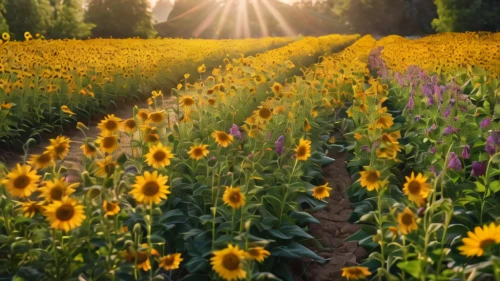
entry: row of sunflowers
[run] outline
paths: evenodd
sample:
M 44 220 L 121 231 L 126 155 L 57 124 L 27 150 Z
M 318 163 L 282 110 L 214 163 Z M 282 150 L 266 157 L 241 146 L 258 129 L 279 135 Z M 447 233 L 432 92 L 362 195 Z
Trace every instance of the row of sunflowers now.
M 324 259 L 303 245 L 313 237 L 307 233 L 307 224 L 319 222 L 305 209 L 317 209 L 323 207 L 331 189 L 323 178 L 321 167 L 333 162 L 324 152 L 335 148 L 330 134 L 336 125 L 332 122 L 340 107 L 338 94 L 322 76 L 310 67 L 324 53 L 341 50 L 358 39 L 357 35 L 330 35 L 316 38 L 305 38 L 283 47 L 250 57 L 225 58 L 222 66 L 210 69 L 203 65 L 198 68 L 200 79 L 188 80 L 189 74 L 171 91 L 177 102 L 172 108 L 161 91 L 152 91 L 149 108 L 134 108 L 134 118 L 123 120 L 109 113 L 99 124 L 100 134 L 97 139 L 87 138 L 78 145 L 65 136 L 54 138 L 42 154 L 29 156 L 8 173 L 2 183 L 0 234 L 0 276 L 20 280 L 182 280 L 186 281 L 225 280 L 291 280 L 290 261 L 306 257 L 323 263 Z M 81 146 L 83 157 L 80 170 L 74 171 L 67 168 L 64 161 L 72 144 Z M 85 135 L 88 129 L 82 122 L 75 125 Z
M 185 73 L 191 73 L 194 77 L 189 81 L 194 81 L 197 67 L 203 63 L 208 67 L 217 67 L 224 57 L 254 54 L 270 49 L 280 47 L 292 42 L 294 38 L 270 38 L 235 40 L 203 40 L 157 39 L 148 40 L 132 39 L 58 40 L 33 39 L 33 36 L 27 36 L 24 42 L 11 41 L 7 34 L 3 34 L 4 43 L 0 47 L 2 54 L 0 61 L 0 144 L 4 147 L 13 147 L 20 148 L 27 139 L 34 138 L 39 141 L 45 136 L 73 128 L 77 121 L 87 123 L 97 116 L 102 116 L 125 102 L 134 102 L 145 97 L 154 89 L 169 89 L 175 86 Z
M 348 169 L 355 180 L 348 191 L 353 208 L 351 222 L 361 224 L 361 230 L 348 239 L 359 243 L 372 254 L 360 265 L 343 269 L 344 276 L 352 279 L 395 280 L 500 280 L 500 229 L 499 223 L 500 192 L 500 111 L 498 68 L 498 34 L 442 34 L 415 40 L 409 40 L 391 36 L 377 42 L 368 35 L 355 44 L 369 56 L 359 56 L 359 60 L 344 60 L 336 54 L 325 60 L 321 68 L 331 70 L 324 79 L 340 81 L 334 86 L 342 92 L 341 100 L 346 106 L 344 127 L 340 128 L 346 138 L 341 143 L 351 151 Z

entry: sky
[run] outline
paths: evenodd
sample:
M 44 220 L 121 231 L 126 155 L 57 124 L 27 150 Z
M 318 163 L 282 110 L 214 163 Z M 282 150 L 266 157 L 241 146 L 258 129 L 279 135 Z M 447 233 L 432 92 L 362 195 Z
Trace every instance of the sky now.
M 289 4 L 296 2 L 301 1 L 299 0 L 279 0 L 286 3 L 291 3 Z M 151 3 L 151 7 L 153 7 L 155 4 L 157 0 L 147 0 Z M 174 2 L 173 0 L 172 2 Z

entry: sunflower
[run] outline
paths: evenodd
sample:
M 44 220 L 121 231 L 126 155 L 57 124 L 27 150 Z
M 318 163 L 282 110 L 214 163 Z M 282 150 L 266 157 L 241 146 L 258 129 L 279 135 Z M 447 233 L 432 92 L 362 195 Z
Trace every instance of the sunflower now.
M 171 149 L 168 147 L 164 147 L 160 142 L 158 145 L 154 145 L 149 149 L 149 153 L 145 155 L 147 164 L 152 167 L 157 169 L 165 167 L 170 165 L 170 159 L 174 157 L 175 156 L 171 153 Z
M 375 121 L 375 128 L 382 129 L 387 129 L 391 127 L 394 124 L 392 115 L 387 114 L 385 114 L 381 116 Z
M 179 269 L 180 264 L 183 260 L 183 258 L 181 258 L 181 253 L 174 253 L 160 258 L 159 262 L 159 266 L 168 271 L 169 270 Z
M 154 123 L 162 123 L 165 119 L 165 114 L 163 110 L 162 111 L 158 111 L 150 113 L 148 116 L 148 120 L 149 120 Z
M 306 132 L 310 131 L 312 127 L 311 126 L 307 118 L 304 120 L 304 129 Z
M 241 191 L 241 187 L 239 187 L 235 188 L 226 186 L 226 189 L 223 195 L 223 199 L 224 203 L 228 205 L 232 208 L 234 209 L 238 209 L 244 205 L 246 200 L 245 196 Z
M 192 159 L 199 160 L 205 157 L 209 154 L 209 150 L 207 149 L 208 145 L 204 145 L 202 144 L 200 145 L 190 146 L 190 149 L 188 153 Z
M 383 159 L 396 160 L 397 156 L 397 150 L 391 146 L 392 147 L 383 147 L 377 148 L 376 152 L 376 156 L 379 158 Z
M 132 185 L 133 189 L 129 192 L 134 198 L 137 202 L 146 204 L 150 204 L 154 203 L 156 204 L 160 203 L 163 199 L 167 199 L 167 194 L 170 194 L 169 188 L 166 184 L 168 180 L 168 176 L 159 175 L 157 171 L 150 172 L 146 171 L 143 176 L 136 176 L 136 183 Z
M 219 145 L 223 147 L 227 147 L 228 146 L 232 143 L 233 139 L 233 136 L 226 133 L 222 131 L 214 131 L 211 136 L 213 137 L 218 144 Z
M 135 119 L 131 118 L 122 122 L 122 130 L 128 133 L 134 133 L 137 129 L 137 123 Z
M 355 267 L 346 267 L 342 268 L 342 277 L 346 277 L 348 280 L 352 279 L 356 280 L 360 279 L 364 279 L 368 276 L 372 274 L 371 273 L 367 267 L 353 266 Z
M 206 72 L 206 68 L 205 64 L 201 64 L 203 65 L 199 66 L 197 70 L 199 71 L 197 72 L 201 74 Z
M 45 152 L 39 155 L 32 155 L 28 164 L 32 165 L 33 166 L 37 169 L 43 169 L 55 165 L 55 164 L 52 151 L 45 151 Z
M 281 92 L 283 88 L 283 87 L 280 83 L 276 82 L 272 85 L 272 90 L 274 94 L 277 94 Z
M 250 248 L 247 252 L 249 258 L 255 260 L 259 262 L 263 262 L 266 257 L 270 256 L 270 252 L 266 250 L 262 247 L 253 247 L 255 248 Z
M 301 161 L 306 161 L 311 155 L 311 141 L 309 140 L 304 140 L 302 137 L 299 142 L 299 144 L 294 151 L 296 152 L 297 159 Z
M 79 183 L 75 183 L 68 185 L 63 176 L 62 178 L 58 179 L 57 178 L 53 180 L 44 181 L 44 186 L 39 189 L 41 193 L 40 197 L 44 198 L 46 202 L 58 201 L 63 200 L 61 199 L 75 192 L 75 188 L 79 185 Z
M 118 137 L 112 134 L 108 133 L 98 137 L 97 141 L 96 139 L 96 144 L 99 144 L 99 147 L 102 152 L 111 154 L 112 153 L 119 148 L 119 146 Z
M 328 186 L 328 182 L 323 185 L 317 186 L 313 189 L 313 196 L 318 199 L 321 200 L 330 196 L 329 190 L 330 191 L 333 189 L 329 187 Z
M 54 158 L 63 159 L 69 153 L 70 143 L 70 139 L 63 136 L 59 136 L 55 138 L 57 139 L 50 139 L 50 146 L 47 147 L 46 150 L 51 152 L 52 153 Z
M 61 111 L 71 116 L 74 115 L 75 115 L 75 113 L 71 111 L 69 107 L 65 105 L 61 106 Z
M 136 251 L 132 252 L 126 251 L 122 252 L 122 255 L 124 259 L 131 263 L 136 264 L 137 264 L 137 268 L 144 270 L 142 271 L 147 271 L 151 270 L 151 265 L 149 257 L 148 251 L 140 250 L 142 251 Z M 153 249 L 152 252 L 153 255 L 158 254 L 156 250 Z M 146 243 L 146 249 L 148 248 Z
M 43 211 L 43 207 L 37 202 L 33 202 L 29 200 L 27 202 L 23 202 L 21 206 L 21 211 L 23 212 L 23 216 L 27 218 L 32 218 L 36 213 L 40 213 Z
M 360 182 L 361 186 L 367 188 L 368 192 L 374 190 L 374 188 L 377 192 L 381 186 L 382 181 L 381 180 L 380 175 L 380 171 L 376 170 L 371 170 L 370 167 L 364 167 L 366 171 L 361 171 L 360 174 L 361 175 Z
M 216 99 L 212 98 L 208 98 L 207 100 L 209 105 L 214 106 L 216 103 Z
M 262 119 L 267 121 L 271 119 L 272 115 L 272 111 L 268 108 L 263 106 L 259 106 L 259 111 L 258 109 L 255 113 Z
M 400 232 L 405 235 L 413 231 L 418 229 L 418 226 L 416 222 L 414 213 L 412 212 L 410 208 L 406 207 L 404 212 L 398 214 L 398 220 L 399 224 Z
M 185 96 L 180 98 L 180 104 L 185 107 L 189 107 L 195 104 L 195 99 L 193 97 L 189 96 Z
M 98 169 L 95 173 L 96 176 L 102 177 L 106 177 L 111 175 L 114 173 L 115 169 L 118 165 L 118 163 L 114 161 L 113 161 L 111 156 L 108 156 L 103 159 L 96 162 L 99 168 Z
M 121 121 L 121 119 L 117 117 L 114 116 L 114 114 L 109 114 L 99 123 L 98 128 L 104 133 L 113 133 L 118 131 L 119 129 L 119 125 Z
M 3 182 L 6 188 L 12 196 L 17 197 L 27 197 L 37 190 L 37 183 L 41 177 L 37 175 L 37 170 L 30 167 L 31 166 L 17 164 L 16 167 L 9 172 Z
M 214 251 L 211 260 L 212 269 L 221 277 L 226 280 L 230 281 L 235 280 L 242 279 L 246 278 L 247 272 L 243 268 L 243 262 L 247 254 L 237 246 L 229 244 L 227 248 L 218 251 Z
M 468 231 L 468 237 L 462 238 L 463 245 L 457 248 L 462 252 L 460 254 L 470 257 L 475 256 L 483 256 L 486 249 L 491 245 L 500 243 L 500 226 L 496 226 L 493 222 L 489 226 L 485 224 L 482 228 L 478 226 L 474 228 L 474 232 Z
M 88 158 L 92 158 L 97 153 L 97 149 L 94 144 L 86 140 L 82 146 L 80 146 L 80 148 L 85 156 Z
M 148 115 L 149 115 L 147 111 L 143 109 L 142 109 L 137 112 L 136 116 L 139 120 L 143 122 L 147 121 L 148 117 Z
M 429 186 L 426 182 L 429 178 L 425 177 L 420 173 L 419 173 L 416 178 L 413 171 L 410 177 L 406 177 L 406 182 L 404 185 L 403 192 L 407 195 L 409 200 L 416 203 L 419 207 L 425 204 L 425 199 L 428 197 L 431 190 Z
M 120 208 L 119 204 L 111 202 L 109 202 L 106 200 L 104 200 L 103 203 L 103 208 L 105 212 L 105 217 L 115 215 L 119 213 L 120 212 Z
M 84 206 L 80 204 L 77 200 L 68 197 L 64 197 L 61 201 L 55 201 L 47 206 L 44 213 L 52 228 L 55 228 L 63 230 L 67 232 L 81 225 L 83 221 L 86 217 L 84 213 Z

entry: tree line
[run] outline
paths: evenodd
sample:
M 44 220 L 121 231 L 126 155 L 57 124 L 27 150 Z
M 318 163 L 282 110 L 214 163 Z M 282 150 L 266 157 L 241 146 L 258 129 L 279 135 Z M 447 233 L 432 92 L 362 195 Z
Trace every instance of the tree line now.
M 382 35 L 392 34 L 415 35 L 453 31 L 500 31 L 500 1 L 494 0 L 302 0 L 291 6 L 276 0 L 247 0 L 239 1 L 217 0 L 177 0 L 173 3 L 169 0 L 158 0 L 155 7 L 150 7 L 148 0 L 0 0 L 0 33 L 9 32 L 12 38 L 23 40 L 25 31 L 52 39 L 101 37 L 126 38 L 132 37 L 149 38 L 156 36 L 192 38 L 190 37 L 215 38 L 256 37 L 265 35 L 278 36 L 290 35 L 290 29 L 294 34 L 319 35 L 331 33 L 354 33 Z M 239 5 L 245 5 L 245 26 L 242 25 Z M 281 15 L 285 23 L 276 16 L 276 11 Z

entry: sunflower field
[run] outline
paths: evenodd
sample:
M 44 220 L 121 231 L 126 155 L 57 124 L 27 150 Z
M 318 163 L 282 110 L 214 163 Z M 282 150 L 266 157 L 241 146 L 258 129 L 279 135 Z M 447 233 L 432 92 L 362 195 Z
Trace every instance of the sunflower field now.
M 42 154 L 25 154 L 22 162 L 1 172 L 0 188 L 0 280 L 181 280 L 185 281 L 234 280 L 295 280 L 291 263 L 309 261 L 325 264 L 329 260 L 317 251 L 320 242 L 308 232 L 310 225 L 319 223 L 314 212 L 325 207 L 333 191 L 322 170 L 333 163 L 335 152 L 348 154 L 347 170 L 353 180 L 346 193 L 353 209 L 349 221 L 360 229 L 346 240 L 358 242 L 369 254 L 341 271 L 342 278 L 353 280 L 500 280 L 500 62 L 500 36 L 488 33 L 448 33 L 411 40 L 392 35 L 377 41 L 372 36 L 332 35 L 319 37 L 250 39 L 227 41 L 164 39 L 144 40 L 32 41 L 4 43 L 2 96 L 5 140 L 22 143 L 21 135 L 43 135 L 21 127 L 33 123 L 46 128 L 53 126 L 78 130 L 84 140 L 75 142 L 66 135 L 54 135 Z M 148 98 L 148 106 L 131 108 L 132 118 L 123 119 L 107 111 L 112 104 L 133 98 Z M 97 124 L 98 136 L 91 135 L 88 121 L 101 110 L 107 115 Z M 72 145 L 81 148 L 81 163 L 65 162 Z M 43 102 L 40 115 L 32 108 Z M 47 116 L 54 113 L 57 122 Z

